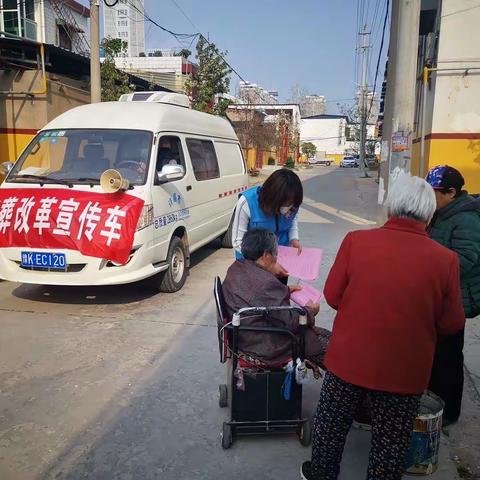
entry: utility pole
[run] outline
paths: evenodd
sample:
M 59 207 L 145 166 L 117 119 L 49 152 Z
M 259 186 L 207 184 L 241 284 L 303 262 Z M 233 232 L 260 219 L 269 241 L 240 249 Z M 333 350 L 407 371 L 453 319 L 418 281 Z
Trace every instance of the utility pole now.
M 359 34 L 361 38 L 361 60 L 360 64 L 361 68 L 360 99 L 360 134 L 359 159 L 360 167 L 363 173 L 363 178 L 368 178 L 369 176 L 367 171 L 366 154 L 366 144 L 367 122 L 367 103 L 366 99 L 367 93 L 367 68 L 369 41 L 369 35 L 371 35 L 364 30 Z
M 380 193 L 388 191 L 388 185 L 391 180 L 399 171 L 410 172 L 412 153 L 412 141 L 415 107 L 415 96 L 420 10 L 420 0 L 392 0 L 392 25 L 391 25 L 385 109 L 382 148 L 382 162 L 387 161 L 388 168 L 383 168 L 379 187 Z
M 100 0 L 90 0 L 90 44 L 91 48 L 90 57 L 90 73 L 91 95 L 91 103 L 97 103 L 101 102 L 101 88 L 100 65 L 100 45 L 99 12 L 100 8 L 99 6 Z

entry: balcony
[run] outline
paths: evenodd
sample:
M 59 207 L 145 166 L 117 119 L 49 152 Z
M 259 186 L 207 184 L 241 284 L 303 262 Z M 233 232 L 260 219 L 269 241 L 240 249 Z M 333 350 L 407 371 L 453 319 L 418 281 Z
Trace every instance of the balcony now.
M 0 11 L 0 31 L 4 32 L 8 34 L 29 39 L 37 42 L 37 23 L 30 19 L 18 16 L 18 12 L 14 9 L 9 11 L 4 11 L 2 15 Z

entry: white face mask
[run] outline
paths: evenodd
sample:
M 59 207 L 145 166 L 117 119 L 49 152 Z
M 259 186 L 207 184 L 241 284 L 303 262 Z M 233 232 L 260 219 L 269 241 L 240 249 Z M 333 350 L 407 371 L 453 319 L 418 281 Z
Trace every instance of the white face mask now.
M 290 214 L 292 209 L 293 209 L 293 205 L 289 206 L 286 206 L 280 207 L 280 212 L 282 215 L 286 215 L 286 216 Z

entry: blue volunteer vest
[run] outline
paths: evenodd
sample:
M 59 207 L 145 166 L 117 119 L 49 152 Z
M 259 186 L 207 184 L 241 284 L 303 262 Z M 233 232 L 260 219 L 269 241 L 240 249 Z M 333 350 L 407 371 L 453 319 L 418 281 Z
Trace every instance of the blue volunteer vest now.
M 257 186 L 249 189 L 239 195 L 239 197 L 244 196 L 249 207 L 250 215 L 249 230 L 255 228 L 263 228 L 271 230 L 276 234 L 279 245 L 288 246 L 290 245 L 289 234 L 293 221 L 296 215 L 291 215 L 289 218 L 282 214 L 272 215 L 266 215 L 260 207 L 258 198 L 261 186 Z M 236 258 L 241 260 L 243 257 L 239 252 L 235 252 Z

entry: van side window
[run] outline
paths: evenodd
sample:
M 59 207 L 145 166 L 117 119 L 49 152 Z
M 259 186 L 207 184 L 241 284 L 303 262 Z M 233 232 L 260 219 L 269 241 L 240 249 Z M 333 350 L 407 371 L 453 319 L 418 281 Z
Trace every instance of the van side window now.
M 160 172 L 165 165 L 180 165 L 185 167 L 184 157 L 181 142 L 179 138 L 175 136 L 162 136 L 159 140 L 158 145 L 156 165 L 156 171 Z
M 212 141 L 190 138 L 186 140 L 188 150 L 192 164 L 193 169 L 196 179 L 200 181 L 218 178 L 220 175 L 217 157 L 214 146 Z
M 220 166 L 221 177 L 226 176 L 244 174 L 246 171 L 243 156 L 239 145 L 235 143 L 220 141 L 215 141 L 215 148 L 221 161 Z

